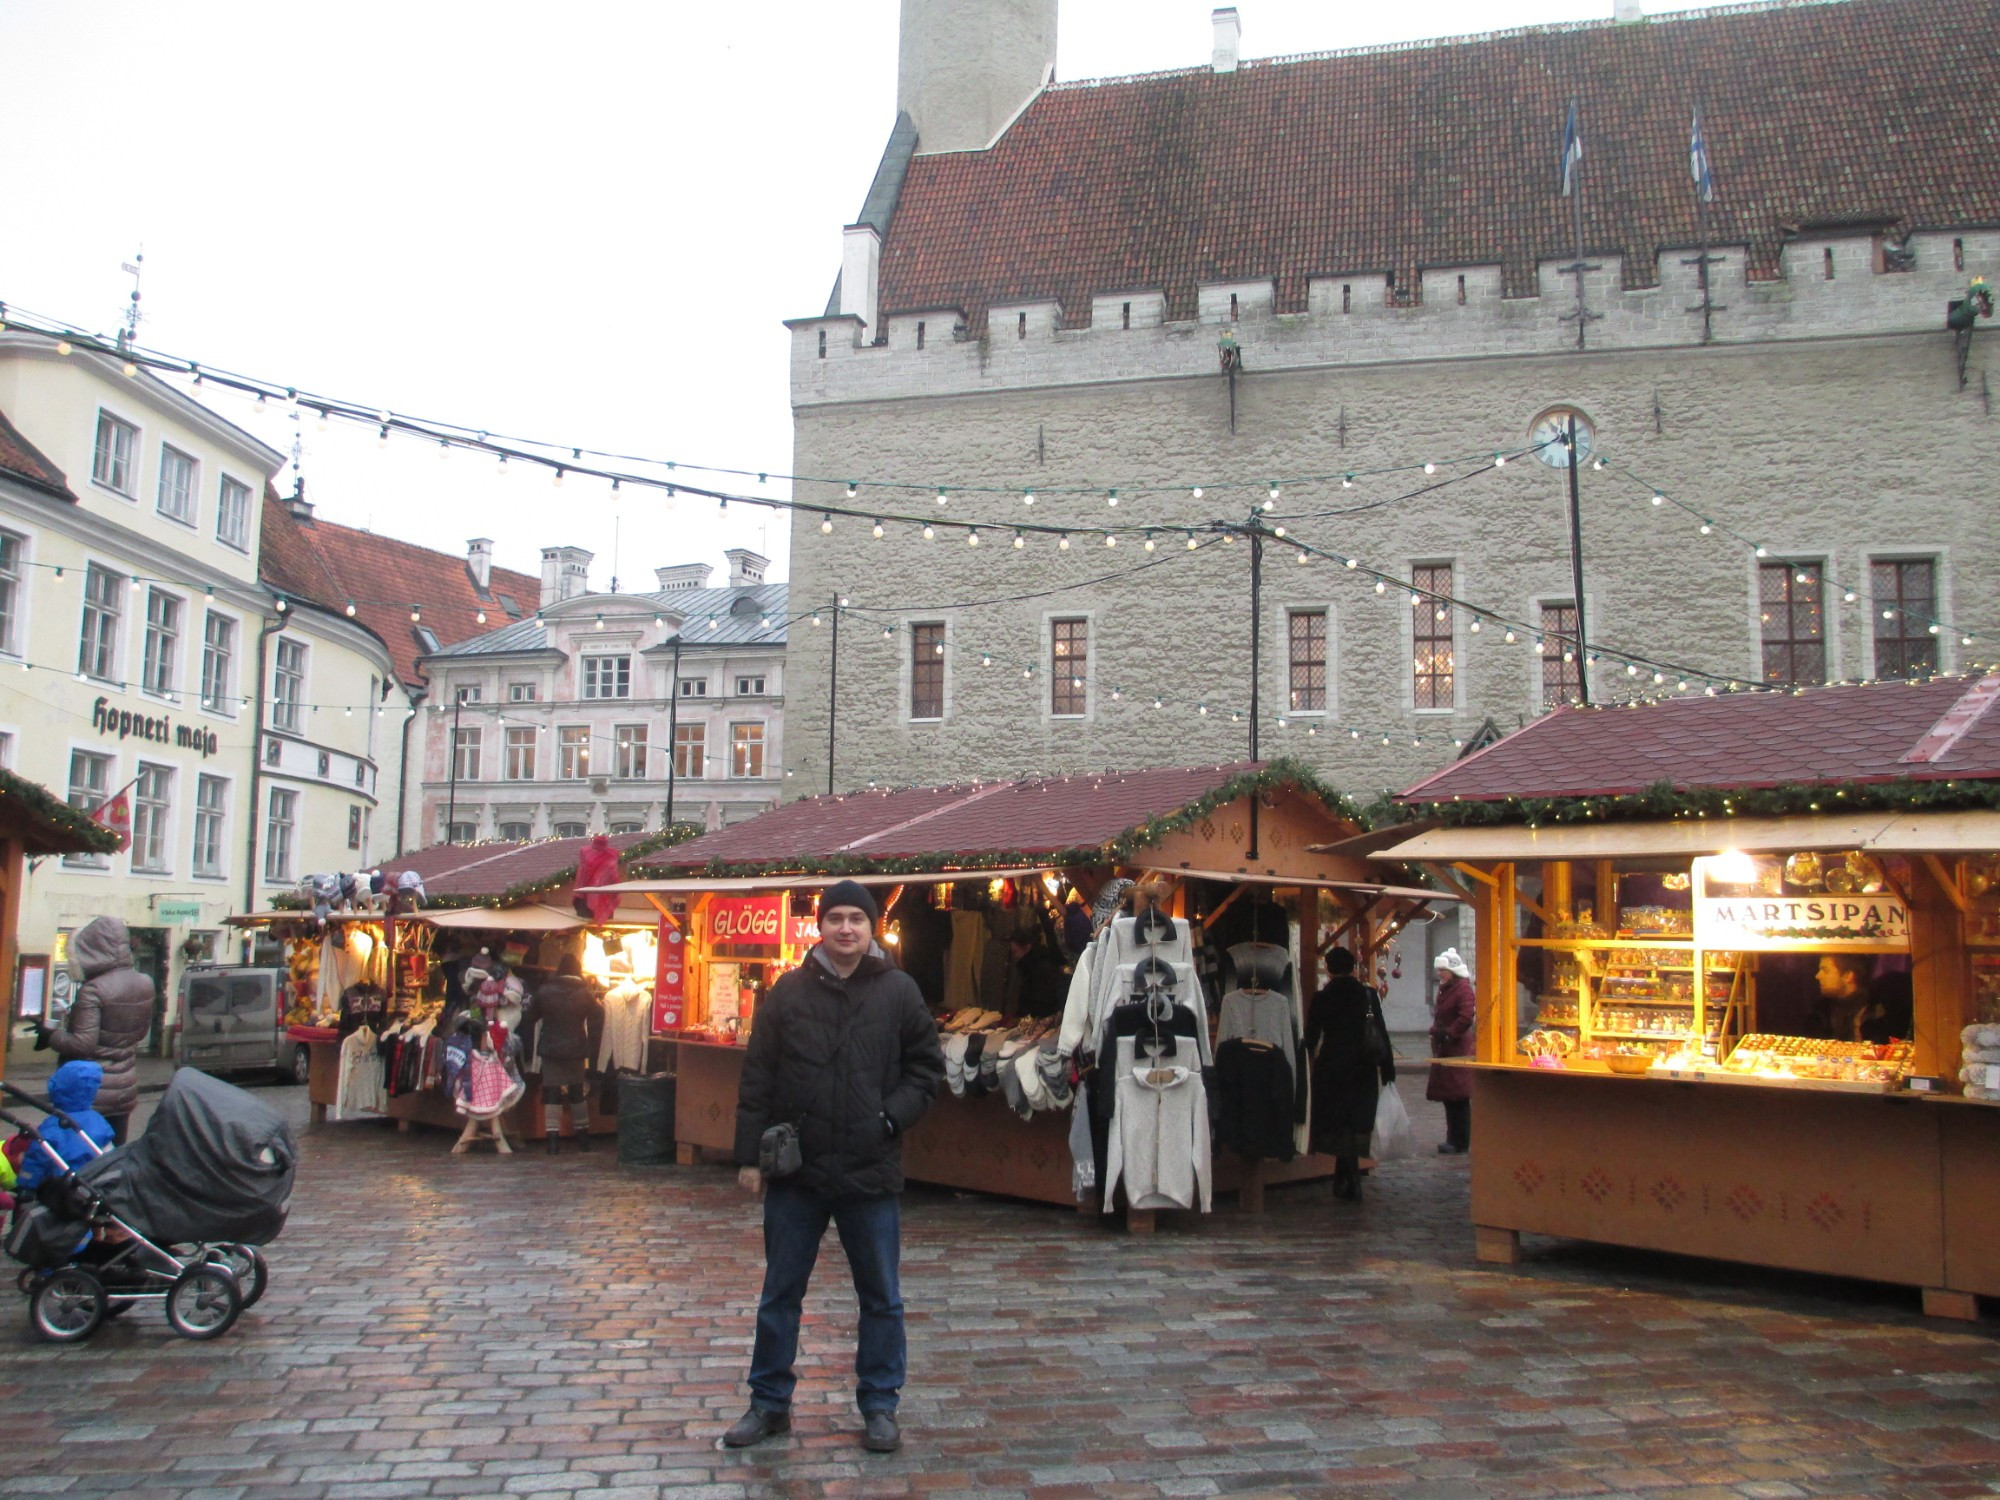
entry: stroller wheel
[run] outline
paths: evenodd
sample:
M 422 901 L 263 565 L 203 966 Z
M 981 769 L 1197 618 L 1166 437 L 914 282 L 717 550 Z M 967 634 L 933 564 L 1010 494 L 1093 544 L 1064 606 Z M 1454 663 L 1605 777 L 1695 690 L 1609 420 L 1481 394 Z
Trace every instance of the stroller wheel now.
M 108 1304 L 104 1287 L 95 1276 L 80 1267 L 70 1266 L 58 1270 L 36 1282 L 30 1297 L 30 1317 L 35 1330 L 43 1339 L 54 1342 L 74 1342 L 89 1338 L 104 1320 Z
M 214 1339 L 229 1330 L 241 1312 L 242 1296 L 235 1278 L 226 1270 L 216 1264 L 204 1263 L 189 1268 L 176 1279 L 166 1298 L 166 1317 L 175 1332 L 184 1337 L 197 1340 Z
M 247 1311 L 263 1297 L 267 1285 L 268 1268 L 264 1258 L 256 1247 L 233 1243 L 211 1246 L 207 1258 L 209 1263 L 222 1267 L 236 1279 L 242 1298 L 242 1308 Z

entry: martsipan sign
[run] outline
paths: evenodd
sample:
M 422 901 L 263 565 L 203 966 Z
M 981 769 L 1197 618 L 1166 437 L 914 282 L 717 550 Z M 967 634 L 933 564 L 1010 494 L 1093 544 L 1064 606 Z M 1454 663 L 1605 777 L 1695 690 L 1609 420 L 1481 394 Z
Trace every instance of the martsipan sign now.
M 219 742 L 215 731 L 196 726 L 174 725 L 167 716 L 152 716 L 111 707 L 106 697 L 100 696 L 94 702 L 91 727 L 103 735 L 121 740 L 134 737 L 151 742 L 193 751 L 208 759 L 217 752 Z

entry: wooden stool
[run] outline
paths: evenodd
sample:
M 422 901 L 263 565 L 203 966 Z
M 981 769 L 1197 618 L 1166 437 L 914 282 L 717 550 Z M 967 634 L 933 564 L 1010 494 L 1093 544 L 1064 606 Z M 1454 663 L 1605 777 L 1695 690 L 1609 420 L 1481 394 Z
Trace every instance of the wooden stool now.
M 463 1131 L 451 1149 L 451 1154 L 466 1154 L 475 1142 L 482 1139 L 491 1139 L 498 1154 L 512 1154 L 512 1148 L 505 1133 L 500 1116 L 496 1115 L 485 1118 L 468 1116 Z

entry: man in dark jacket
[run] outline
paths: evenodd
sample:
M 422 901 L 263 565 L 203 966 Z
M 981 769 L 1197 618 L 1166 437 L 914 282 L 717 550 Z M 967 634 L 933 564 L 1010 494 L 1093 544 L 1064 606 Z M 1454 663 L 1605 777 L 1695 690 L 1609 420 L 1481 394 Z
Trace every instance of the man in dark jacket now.
M 47 1044 L 63 1059 L 97 1062 L 104 1072 L 96 1106 L 111 1126 L 116 1142 L 123 1144 L 138 1094 L 135 1054 L 152 1027 L 155 990 L 152 979 L 135 970 L 126 922 L 114 916 L 99 916 L 78 931 L 70 941 L 70 966 L 83 981 L 72 1005 L 60 1024 L 46 1033 Z
M 915 982 L 888 962 L 873 940 L 877 902 L 863 885 L 844 880 L 825 891 L 818 907 L 821 940 L 798 969 L 780 978 L 756 1010 L 740 1083 L 735 1145 L 743 1188 L 762 1195 L 766 1261 L 750 1374 L 752 1406 L 724 1435 L 725 1446 L 746 1447 L 789 1428 L 802 1300 L 828 1223 L 836 1225 L 852 1274 L 860 1310 L 856 1360 L 857 1403 L 865 1419 L 864 1448 L 874 1452 L 894 1452 L 902 1442 L 895 1416 L 906 1371 L 904 1320 L 899 1288 L 901 1137 L 920 1119 L 937 1092 L 945 1070 L 936 1028 Z M 769 1128 L 782 1122 L 796 1126 L 802 1164 L 788 1176 L 766 1179 L 760 1169 L 760 1142 Z
M 525 1056 L 539 1059 L 548 1153 L 554 1155 L 561 1139 L 561 1116 L 568 1111 L 576 1150 L 588 1150 L 588 1074 L 599 1058 L 605 1019 L 604 1006 L 582 977 L 579 959 L 565 954 L 558 962 L 556 976 L 539 986 L 523 1013 L 519 1029 Z

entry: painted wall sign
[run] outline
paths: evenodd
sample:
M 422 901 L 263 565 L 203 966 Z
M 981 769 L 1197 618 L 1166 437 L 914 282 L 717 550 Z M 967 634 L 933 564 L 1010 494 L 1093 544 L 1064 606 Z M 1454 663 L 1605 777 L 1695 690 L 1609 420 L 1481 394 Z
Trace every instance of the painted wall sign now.
M 783 895 L 742 898 L 716 898 L 710 902 L 706 918 L 708 939 L 712 943 L 745 943 L 778 945 L 785 928 Z
M 659 922 L 652 1030 L 659 1032 L 678 1030 L 682 1026 L 685 1012 L 685 970 L 686 946 L 680 925 L 674 918 L 663 915 Z
M 181 925 L 200 921 L 201 903 L 197 901 L 162 901 L 157 904 L 155 914 L 159 921 L 168 925 Z
M 1908 906 L 1894 892 L 1800 890 L 1783 879 L 1783 861 L 1766 857 L 1721 856 L 1695 860 L 1696 887 L 1693 902 L 1694 938 L 1707 951 L 1907 950 L 1911 938 Z
M 167 715 L 152 716 L 110 707 L 108 698 L 101 696 L 93 702 L 92 728 L 105 736 L 122 740 L 135 737 L 150 742 L 194 751 L 205 759 L 217 754 L 219 742 L 215 731 L 197 726 L 175 725 Z

